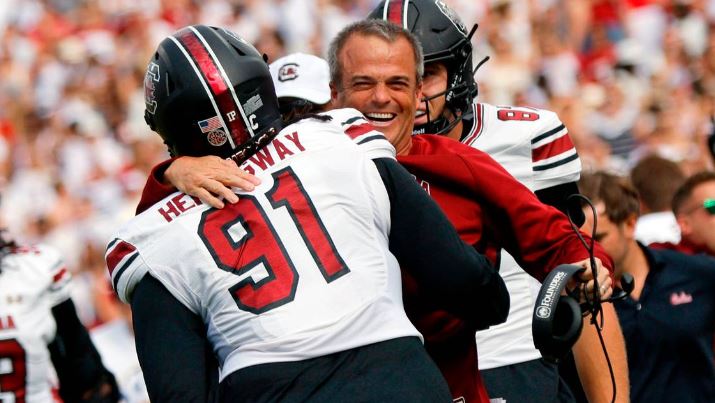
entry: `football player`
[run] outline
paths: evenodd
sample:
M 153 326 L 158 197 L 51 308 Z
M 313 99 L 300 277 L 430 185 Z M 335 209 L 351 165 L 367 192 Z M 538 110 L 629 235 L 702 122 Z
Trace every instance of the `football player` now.
M 484 153 L 441 136 L 411 136 L 418 100 L 421 96 L 422 64 L 421 47 L 412 34 L 393 24 L 378 20 L 367 20 L 352 25 L 344 29 L 333 42 L 329 56 L 333 102 L 344 107 L 354 107 L 364 113 L 370 122 L 383 133 L 397 149 L 398 160 L 416 176 L 418 182 L 440 205 L 457 228 L 463 239 L 496 260 L 499 245 L 507 248 L 536 278 L 543 279 L 552 268 L 562 263 L 574 263 L 585 266 L 588 255 L 565 217 L 557 210 L 544 205 L 526 188 L 520 184 Z M 405 301 L 410 317 L 425 336 L 427 349 L 448 380 L 454 399 L 489 402 L 476 367 L 476 350 L 473 329 L 457 318 L 448 316 L 435 305 L 440 301 L 431 300 L 406 276 Z M 176 174 L 210 176 L 200 163 L 183 158 L 159 164 L 146 186 L 144 205 L 163 187 L 161 180 L 177 183 Z M 612 267 L 610 258 L 596 245 L 599 284 L 603 286 L 604 299 L 609 297 L 611 280 L 607 269 Z M 234 167 L 215 178 L 228 183 L 238 183 L 245 179 L 245 173 Z M 582 279 L 588 289 L 593 289 L 592 273 L 588 271 Z M 220 187 L 212 183 L 211 189 L 200 189 L 218 194 Z M 198 189 L 187 189 L 195 195 Z
M 55 401 L 58 386 L 61 399 L 66 402 L 117 402 L 119 397 L 117 386 L 113 376 L 103 365 L 86 329 L 79 320 L 69 293 L 71 276 L 57 252 L 53 249 L 44 245 L 29 247 L 20 246 L 0 235 L 0 400 L 4 402 L 27 403 L 43 403 Z
M 568 209 L 568 196 L 578 192 L 577 184 L 582 166 L 567 129 L 554 112 L 530 107 L 498 106 L 476 101 L 477 85 L 474 79 L 471 38 L 472 34 L 453 10 L 440 0 L 420 0 L 396 1 L 384 0 L 372 11 L 368 18 L 384 19 L 403 27 L 418 37 L 424 49 L 425 66 L 423 84 L 423 98 L 417 106 L 413 134 L 440 134 L 487 153 L 530 190 L 543 202 L 571 215 L 579 225 L 585 220 L 581 208 Z M 507 251 L 501 251 L 499 271 L 506 283 L 511 297 L 510 313 L 505 323 L 477 333 L 479 365 L 491 398 L 503 398 L 508 401 L 543 402 L 557 401 L 559 393 L 569 396 L 570 390 L 560 379 L 557 366 L 542 359 L 534 345 L 531 330 L 531 319 L 539 282 L 527 273 Z M 576 346 L 577 362 L 591 401 L 610 401 L 612 388 L 600 347 L 592 327 L 587 326 L 584 339 L 590 338 L 595 344 L 583 342 Z M 611 343 L 611 357 L 617 365 L 620 397 L 627 400 L 628 392 L 627 371 L 623 340 L 613 305 L 607 304 L 603 308 L 607 318 L 608 338 Z
M 554 112 L 530 107 L 496 106 L 476 100 L 477 88 L 472 67 L 472 45 L 470 41 L 476 27 L 470 33 L 458 15 L 441 0 L 390 1 L 382 1 L 368 17 L 388 20 L 407 29 L 420 39 L 425 52 L 425 71 L 422 89 L 424 99 L 418 105 L 413 132 L 444 135 L 487 153 L 523 184 L 536 194 L 539 200 L 571 215 L 579 225 L 585 220 L 580 208 L 568 209 L 568 196 L 578 192 L 577 182 L 581 171 L 581 164 L 567 129 Z M 509 401 L 557 401 L 559 393 L 570 394 L 560 379 L 556 365 L 544 361 L 535 347 L 531 333 L 531 318 L 539 282 L 522 269 L 509 252 L 501 251 L 499 273 L 507 284 L 511 298 L 509 317 L 505 323 L 477 333 L 476 340 L 479 347 L 479 366 L 491 398 L 503 398 Z M 606 363 L 599 348 L 582 342 L 576 349 L 581 366 L 580 372 L 587 382 L 587 391 L 593 402 L 599 396 L 610 401 L 611 395 Z M 622 367 L 618 367 L 620 396 L 627 400 L 628 386 L 622 337 L 613 306 L 608 304 L 603 307 L 608 319 L 609 338 L 612 342 L 611 354 Z M 585 338 L 591 336 L 592 327 L 587 326 Z
M 430 284 L 427 295 L 474 327 L 503 321 L 509 304 L 503 282 L 486 259 L 462 241 L 436 205 L 394 159 L 395 148 L 353 108 L 311 115 L 281 130 L 281 117 L 267 64 L 253 47 L 227 30 L 201 25 L 186 27 L 162 41 L 148 67 L 145 82 L 146 120 L 163 138 L 173 156 L 213 155 L 232 159 L 262 180 L 252 192 L 241 192 L 238 202 L 216 210 L 185 194 L 176 192 L 152 205 L 124 226 L 107 248 L 106 260 L 115 290 L 123 301 L 131 303 L 138 355 L 152 401 L 207 401 L 212 377 L 211 354 L 219 360 L 218 401 L 450 401 L 450 392 L 442 375 L 423 349 L 419 335 L 402 308 L 399 261 L 421 285 Z

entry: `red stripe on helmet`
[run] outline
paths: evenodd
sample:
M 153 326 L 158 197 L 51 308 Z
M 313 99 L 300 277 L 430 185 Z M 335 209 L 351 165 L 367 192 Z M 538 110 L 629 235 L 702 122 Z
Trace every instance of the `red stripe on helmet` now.
M 395 24 L 402 26 L 403 22 L 404 0 L 389 0 L 387 4 L 388 9 L 387 10 L 387 20 Z
M 177 39 L 182 43 L 195 62 L 197 67 L 203 76 L 214 98 L 222 119 L 227 126 L 234 141 L 236 147 L 248 141 L 250 136 L 245 127 L 242 123 L 242 119 L 235 118 L 231 121 L 227 119 L 231 111 L 233 116 L 238 117 L 242 114 L 240 107 L 235 102 L 230 89 L 231 83 L 226 81 L 220 71 L 218 61 L 214 59 L 207 49 L 195 33 L 190 30 L 185 30 L 177 35 Z

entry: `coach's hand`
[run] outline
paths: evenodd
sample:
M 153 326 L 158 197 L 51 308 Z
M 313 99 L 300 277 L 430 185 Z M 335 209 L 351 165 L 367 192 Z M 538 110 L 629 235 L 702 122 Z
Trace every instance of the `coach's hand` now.
M 260 183 L 260 179 L 239 168 L 234 161 L 215 156 L 193 157 L 184 156 L 177 159 L 165 170 L 164 179 L 182 192 L 197 197 L 205 203 L 216 208 L 224 208 L 224 200 L 234 204 L 238 201 L 238 197 L 232 189 L 233 187 L 250 192 Z
M 577 287 L 582 289 L 583 293 L 580 293 L 582 300 L 579 302 L 585 302 L 583 295 L 584 292 L 588 294 L 588 298 L 592 298 L 594 286 L 595 285 L 593 273 L 591 269 L 589 259 L 585 259 L 571 264 L 585 268 L 583 272 L 573 276 L 568 288 L 572 289 Z M 613 293 L 612 281 L 609 270 L 604 266 L 599 258 L 595 258 L 597 278 L 601 301 L 608 299 Z

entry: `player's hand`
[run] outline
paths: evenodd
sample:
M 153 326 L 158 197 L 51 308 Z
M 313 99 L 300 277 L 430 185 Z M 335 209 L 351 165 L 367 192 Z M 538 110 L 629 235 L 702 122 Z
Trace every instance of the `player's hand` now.
M 592 298 L 595 283 L 593 279 L 594 277 L 590 265 L 589 258 L 581 261 L 573 263 L 572 264 L 577 266 L 584 267 L 584 271 L 573 276 L 569 285 L 568 289 L 581 288 L 582 292 L 580 293 L 582 300 L 581 302 L 585 302 L 583 295 L 585 292 L 588 296 L 588 298 Z M 609 270 L 604 266 L 599 258 L 595 258 L 597 276 L 597 280 L 600 290 L 600 300 L 602 301 L 610 298 L 613 292 L 613 285 Z
M 251 192 L 261 180 L 239 168 L 234 161 L 221 158 L 217 156 L 191 157 L 184 156 L 177 159 L 168 167 L 164 174 L 164 179 L 173 185 L 180 191 L 196 197 L 215 208 L 224 208 L 224 200 L 235 204 L 238 200 L 238 196 L 233 192 L 232 187 Z

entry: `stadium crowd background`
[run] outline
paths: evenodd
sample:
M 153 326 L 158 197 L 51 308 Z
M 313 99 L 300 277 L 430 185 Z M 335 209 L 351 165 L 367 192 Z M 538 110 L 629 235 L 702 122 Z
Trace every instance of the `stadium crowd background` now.
M 324 56 L 330 40 L 342 27 L 367 15 L 377 0 L 1 0 L 0 5 L 0 186 L 2 222 L 16 238 L 24 242 L 44 242 L 59 248 L 75 276 L 73 295 L 83 322 L 90 327 L 116 318 L 121 313 L 107 283 L 103 255 L 111 233 L 133 213 L 150 167 L 167 157 L 164 145 L 143 123 L 143 75 L 152 51 L 163 37 L 186 24 L 201 23 L 225 26 L 249 40 L 272 61 L 289 52 L 300 51 Z M 469 27 L 476 21 L 480 26 L 473 40 L 475 63 L 487 55 L 492 58 L 477 73 L 481 100 L 492 103 L 532 106 L 556 111 L 568 128 L 586 169 L 605 169 L 624 174 L 643 156 L 653 152 L 677 162 L 688 173 L 714 167 L 705 146 L 707 135 L 712 132 L 715 112 L 715 0 L 447 0 Z

